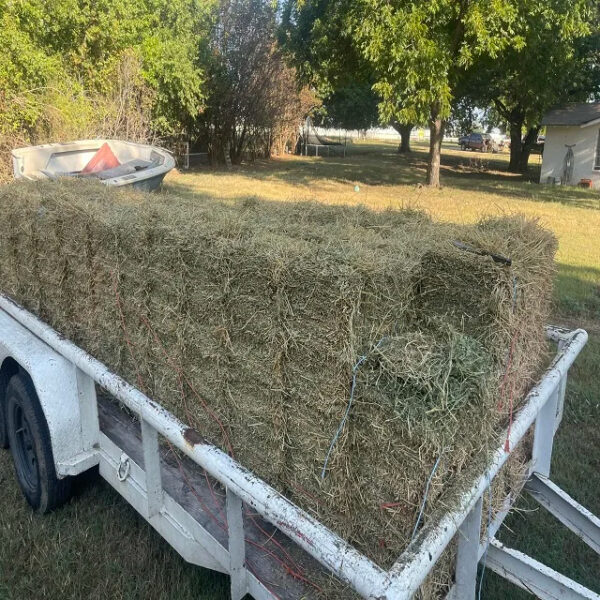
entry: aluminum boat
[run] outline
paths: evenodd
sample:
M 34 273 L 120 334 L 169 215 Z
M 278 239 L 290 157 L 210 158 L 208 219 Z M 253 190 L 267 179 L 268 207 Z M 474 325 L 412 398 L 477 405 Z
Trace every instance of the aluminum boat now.
M 31 180 L 48 178 L 53 179 L 61 177 L 95 177 L 107 185 L 119 187 L 129 185 L 139 190 L 151 191 L 158 188 L 166 175 L 175 165 L 174 157 L 166 150 L 155 146 L 118 140 L 108 140 L 98 139 L 49 144 L 19 148 L 12 151 L 14 178 L 19 179 L 27 179 Z

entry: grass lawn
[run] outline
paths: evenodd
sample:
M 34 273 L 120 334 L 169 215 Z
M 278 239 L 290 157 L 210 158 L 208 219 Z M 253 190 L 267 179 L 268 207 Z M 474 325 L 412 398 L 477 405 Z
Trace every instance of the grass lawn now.
M 591 340 L 573 368 L 568 387 L 565 417 L 556 441 L 552 475 L 555 482 L 596 514 L 600 514 L 600 392 L 598 381 L 600 357 L 600 193 L 581 189 L 544 186 L 533 183 L 539 170 L 539 157 L 532 156 L 530 172 L 526 177 L 507 174 L 508 154 L 488 155 L 460 151 L 450 143 L 443 148 L 442 189 L 431 190 L 418 184 L 424 180 L 426 148 L 417 144 L 409 157 L 400 157 L 392 144 L 359 143 L 351 147 L 347 157 L 286 157 L 239 167 L 229 171 L 202 170 L 169 176 L 166 188 L 186 195 L 220 198 L 227 202 L 256 197 L 278 202 L 307 200 L 334 204 L 360 203 L 378 210 L 390 207 L 407 206 L 424 209 L 435 219 L 468 223 L 487 215 L 521 213 L 536 217 L 560 239 L 554 321 L 558 324 L 585 327 Z M 3 492 L 0 501 L 0 600 L 15 600 L 28 597 L 50 599 L 111 598 L 134 599 L 226 599 L 228 579 L 186 565 L 106 484 L 97 481 L 82 486 L 81 494 L 63 509 L 44 517 L 32 515 L 17 491 L 8 453 L 0 453 L 0 480 Z M 528 553 L 600 593 L 600 559 L 576 537 L 524 498 L 499 535 L 504 542 Z M 491 599 L 530 597 L 486 572 L 481 598 Z

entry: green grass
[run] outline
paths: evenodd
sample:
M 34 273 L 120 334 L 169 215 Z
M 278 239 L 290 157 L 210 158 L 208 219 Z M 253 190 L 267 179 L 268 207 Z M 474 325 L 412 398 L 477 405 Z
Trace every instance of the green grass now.
M 435 219 L 468 223 L 486 215 L 518 212 L 537 217 L 560 239 L 554 322 L 587 328 L 590 333 L 590 343 L 573 367 L 567 391 L 565 416 L 556 441 L 552 477 L 563 488 L 595 513 L 600 514 L 600 393 L 598 382 L 600 351 L 600 193 L 581 189 L 541 186 L 535 183 L 539 170 L 538 157 L 532 157 L 530 172 L 525 177 L 506 173 L 508 154 L 488 155 L 458 151 L 452 143 L 444 146 L 441 190 L 430 190 L 419 185 L 425 173 L 425 146 L 417 144 L 411 157 L 398 157 L 393 144 L 360 143 L 353 146 L 346 158 L 289 157 L 242 166 L 230 171 L 201 170 L 190 174 L 174 174 L 166 180 L 169 188 L 194 197 L 216 197 L 231 201 L 255 196 L 275 201 L 309 200 L 334 204 L 361 203 L 376 209 L 398 206 L 414 206 L 428 211 Z M 13 477 L 9 454 L 0 452 L 0 600 L 15 600 L 29 597 L 53 600 L 89 598 L 146 599 L 226 599 L 228 579 L 185 564 L 111 488 L 99 481 L 83 486 L 81 494 L 64 508 L 44 517 L 32 515 L 21 497 Z M 600 592 L 600 562 L 590 549 L 538 507 L 523 499 L 500 533 L 501 540 Z M 521 597 L 516 589 L 489 573 L 485 574 L 482 597 L 491 600 Z
M 81 493 L 66 506 L 48 515 L 34 515 L 24 501 L 14 478 L 12 463 L 9 452 L 0 451 L 0 480 L 2 492 L 0 503 L 0 600 L 56 600 L 61 599 L 120 600 L 145 599 L 168 600 L 211 600 L 227 598 L 228 578 L 195 567 L 184 562 L 120 496 L 101 480 L 81 483 Z

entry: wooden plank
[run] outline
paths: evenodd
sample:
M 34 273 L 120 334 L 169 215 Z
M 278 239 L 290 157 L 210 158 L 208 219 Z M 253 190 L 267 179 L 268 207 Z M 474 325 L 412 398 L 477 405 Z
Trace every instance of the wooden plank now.
M 272 525 L 253 512 L 250 506 L 244 505 L 244 518 L 246 566 L 265 586 L 282 600 L 312 599 L 317 597 L 316 590 L 291 572 L 298 572 L 309 580 L 324 580 L 332 576 L 319 563 Z M 221 485 L 190 459 L 178 453 L 161 439 L 160 447 L 161 459 L 161 476 L 164 490 L 219 542 L 225 548 L 229 547 L 226 524 L 226 493 Z M 98 397 L 98 408 L 101 431 L 123 450 L 136 463 L 144 469 L 144 456 L 139 422 L 119 406 L 116 401 L 99 392 Z M 282 563 L 292 568 L 288 570 Z

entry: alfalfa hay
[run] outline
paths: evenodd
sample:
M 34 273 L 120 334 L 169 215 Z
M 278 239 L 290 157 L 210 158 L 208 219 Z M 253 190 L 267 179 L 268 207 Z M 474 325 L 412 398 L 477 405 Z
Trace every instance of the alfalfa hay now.
M 436 462 L 424 517 L 452 503 L 452 495 L 468 468 L 485 461 L 489 450 L 500 443 L 499 434 L 539 368 L 553 272 L 554 236 L 522 216 L 490 219 L 473 226 L 441 225 L 414 211 L 373 212 L 361 207 L 332 208 L 309 203 L 225 202 L 112 190 L 91 182 L 63 181 L 13 184 L 0 188 L 0 278 L 4 291 L 149 394 L 245 465 L 385 567 L 395 560 L 411 538 L 428 479 Z M 468 250 L 475 249 L 512 259 L 511 265 Z M 341 430 L 322 475 L 329 449 L 342 421 Z

